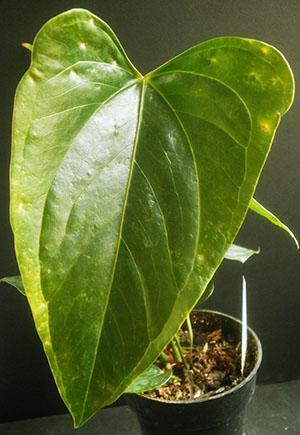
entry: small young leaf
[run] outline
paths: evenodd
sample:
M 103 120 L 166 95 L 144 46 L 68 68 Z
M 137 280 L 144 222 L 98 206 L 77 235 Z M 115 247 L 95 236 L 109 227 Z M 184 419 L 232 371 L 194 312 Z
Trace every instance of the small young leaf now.
M 24 288 L 22 280 L 20 276 L 14 276 L 10 277 L 5 277 L 1 279 L 0 278 L 0 282 L 4 282 L 9 284 L 17 289 L 22 295 L 26 296 L 25 288 Z
M 167 382 L 171 378 L 172 374 L 172 370 L 167 370 L 169 371 L 163 372 L 157 365 L 152 365 L 145 371 L 134 380 L 126 390 L 127 393 L 141 393 L 152 390 L 161 386 Z
M 270 222 L 286 231 L 292 238 L 294 241 L 296 245 L 297 249 L 299 249 L 299 244 L 297 239 L 293 232 L 278 218 L 271 212 L 268 210 L 255 199 L 253 197 L 250 202 L 250 209 L 270 221 Z
M 207 286 L 205 290 L 199 300 L 198 304 L 201 304 L 208 300 L 214 291 L 215 287 L 214 288 L 214 283 L 211 281 L 210 281 Z
M 252 256 L 259 253 L 260 249 L 258 248 L 256 251 L 233 244 L 232 244 L 226 253 L 224 258 L 231 260 L 238 261 L 242 263 L 244 263 Z

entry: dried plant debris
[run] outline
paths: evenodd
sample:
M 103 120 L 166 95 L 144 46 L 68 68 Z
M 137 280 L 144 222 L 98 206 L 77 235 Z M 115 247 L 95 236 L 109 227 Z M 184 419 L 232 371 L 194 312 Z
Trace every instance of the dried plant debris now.
M 245 366 L 244 375 L 241 375 L 241 345 L 238 330 L 231 333 L 226 322 L 211 314 L 206 318 L 201 314 L 197 313 L 192 315 L 192 322 L 194 333 L 194 345 L 191 353 L 189 345 L 189 337 L 187 329 L 184 324 L 179 333 L 180 341 L 184 352 L 184 356 L 189 368 L 186 367 L 182 362 L 176 361 L 173 350 L 170 344 L 165 351 L 166 358 L 157 360 L 157 364 L 164 370 L 173 369 L 173 376 L 166 384 L 159 388 L 149 392 L 145 393 L 145 396 L 157 399 L 172 400 L 187 400 L 203 398 L 224 392 L 232 388 L 241 382 L 249 374 L 253 367 L 257 358 L 257 350 L 252 340 L 250 340 Z

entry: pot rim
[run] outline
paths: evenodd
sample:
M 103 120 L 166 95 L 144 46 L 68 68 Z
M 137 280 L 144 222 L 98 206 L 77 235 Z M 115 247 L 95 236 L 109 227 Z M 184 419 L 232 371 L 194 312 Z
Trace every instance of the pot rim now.
M 256 374 L 260 366 L 262 359 L 262 346 L 260 341 L 257 335 L 252 328 L 247 325 L 247 329 L 256 342 L 257 350 L 257 359 L 253 368 L 247 377 L 241 382 L 235 386 L 226 391 L 210 396 L 202 398 L 183 400 L 170 400 L 148 397 L 147 397 L 142 394 L 136 394 L 146 400 L 151 400 L 155 402 L 160 402 L 165 404 L 176 405 L 182 405 L 184 404 L 189 405 L 197 403 L 201 403 L 213 400 L 216 400 L 233 393 L 240 389 L 246 384 L 251 381 Z M 206 309 L 193 309 L 192 312 L 203 312 L 215 314 L 224 317 L 228 318 L 242 325 L 242 321 L 235 317 L 218 311 Z

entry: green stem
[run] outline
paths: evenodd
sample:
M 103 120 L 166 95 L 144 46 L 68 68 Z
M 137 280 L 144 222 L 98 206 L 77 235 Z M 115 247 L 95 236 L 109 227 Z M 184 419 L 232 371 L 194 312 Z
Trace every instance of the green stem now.
M 189 314 L 186 319 L 186 322 L 189 335 L 190 347 L 190 353 L 192 359 L 192 355 L 193 343 L 194 339 L 192 325 L 191 321 L 190 314 Z
M 177 344 L 175 339 L 173 339 L 171 343 L 173 351 L 174 356 L 176 361 L 180 362 L 184 361 L 182 359 L 182 355 L 178 348 Z
M 162 351 L 160 355 L 160 359 L 164 362 L 167 363 L 169 362 L 169 358 L 167 354 L 163 351 Z
M 182 361 L 184 365 L 187 370 L 189 370 L 189 366 L 184 356 L 182 348 L 180 342 L 179 337 L 176 335 L 175 334 L 174 340 L 176 344 L 177 348 L 181 358 L 181 363 Z

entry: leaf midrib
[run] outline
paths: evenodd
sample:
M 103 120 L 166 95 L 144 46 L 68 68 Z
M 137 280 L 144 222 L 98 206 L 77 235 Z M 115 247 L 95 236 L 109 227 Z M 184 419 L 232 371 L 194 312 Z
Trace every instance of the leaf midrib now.
M 158 73 L 151 77 L 149 74 L 148 78 L 149 82 L 158 95 L 164 100 L 174 114 L 179 124 L 187 139 L 191 149 L 195 164 L 196 171 L 198 182 L 199 208 L 199 214 L 200 218 L 199 222 L 201 222 L 200 191 L 200 184 L 198 168 L 191 143 L 191 140 L 176 110 L 167 98 L 163 94 L 153 82 L 152 78 L 155 78 L 159 76 L 176 73 L 184 73 L 187 71 L 175 70 Z M 248 146 L 251 141 L 252 135 L 253 125 L 253 121 L 251 113 L 246 103 L 236 90 L 222 81 L 208 75 L 199 73 L 195 73 L 195 75 L 199 75 L 204 77 L 215 81 L 232 91 L 242 103 L 249 117 L 250 123 L 250 132 L 247 146 Z M 198 248 L 200 236 L 200 225 L 198 225 L 198 231 L 199 229 L 197 240 L 198 240 L 195 251 L 193 264 L 190 271 L 187 275 L 186 279 L 178 293 L 177 298 L 178 300 L 182 292 L 188 284 L 190 278 L 193 272 L 196 260 L 196 256 Z M 247 147 L 244 147 L 240 144 L 238 144 L 244 148 L 247 154 Z M 221 129 L 226 135 L 228 133 L 222 129 Z M 175 299 L 173 307 L 175 306 L 176 302 Z M 236 139 L 232 138 L 236 143 L 237 143 Z M 206 121 L 213 125 L 216 124 Z M 221 263 L 222 259 L 218 262 Z M 212 278 L 213 272 L 210 278 Z M 246 216 L 247 209 L 245 213 Z
M 215 82 L 224 87 L 231 92 L 236 96 L 243 106 L 249 118 L 250 124 L 250 133 L 253 125 L 253 121 L 251 113 L 245 101 L 238 92 L 229 85 L 223 81 L 215 77 L 211 76 L 207 74 L 199 73 L 193 72 L 195 71 L 179 70 L 175 69 L 175 70 L 168 71 L 155 74 L 155 78 L 160 77 L 165 75 L 176 74 L 185 74 L 204 78 Z M 246 148 L 250 141 L 251 134 L 249 134 L 247 145 L 242 144 L 238 139 L 234 137 L 226 130 L 217 124 L 211 121 L 197 115 L 198 118 L 210 123 L 222 131 L 229 136 L 239 145 L 244 148 Z M 196 117 L 196 115 L 186 112 L 182 111 L 178 111 L 173 108 L 176 113 L 179 112 L 185 113 L 190 115 Z M 157 91 L 157 86 L 156 89 Z
M 120 246 L 121 245 L 123 224 L 124 224 L 125 214 L 131 182 L 133 171 L 137 147 L 139 136 L 144 102 L 145 82 L 143 79 L 141 87 L 140 99 L 138 111 L 138 115 L 137 128 L 134 140 L 132 157 L 127 185 L 125 195 L 121 216 L 120 226 L 119 231 L 119 236 L 117 241 L 116 252 L 114 258 L 114 262 L 112 270 L 110 283 L 108 287 L 108 294 L 102 317 L 102 321 L 99 327 L 99 333 L 97 339 L 97 344 L 95 350 L 91 371 L 86 390 L 86 392 L 82 407 L 82 413 L 80 418 L 80 422 L 82 421 L 85 412 L 90 386 L 94 372 L 102 331 L 105 320 L 107 313 L 112 288 L 114 280 L 115 271 L 117 264 Z
M 201 223 L 201 210 L 200 187 L 200 178 L 198 166 L 197 166 L 195 154 L 192 145 L 191 140 L 187 132 L 176 111 L 169 101 L 160 91 L 153 83 L 149 78 L 149 84 L 161 99 L 162 99 L 173 114 L 178 123 L 178 124 L 186 139 L 189 146 L 194 165 L 195 173 L 197 181 L 197 191 L 199 200 L 198 201 L 198 222 Z M 194 260 L 192 264 L 191 268 L 184 282 L 183 282 L 181 290 L 180 289 L 179 294 L 183 287 L 184 288 L 189 279 L 190 276 L 194 268 L 195 260 L 198 248 L 199 239 L 200 235 L 200 224 L 197 225 L 197 233 L 196 238 L 197 242 L 195 243 L 194 256 Z M 174 303 L 175 306 L 175 300 Z

